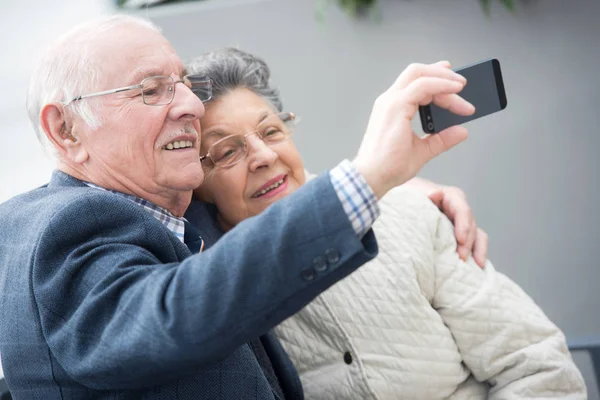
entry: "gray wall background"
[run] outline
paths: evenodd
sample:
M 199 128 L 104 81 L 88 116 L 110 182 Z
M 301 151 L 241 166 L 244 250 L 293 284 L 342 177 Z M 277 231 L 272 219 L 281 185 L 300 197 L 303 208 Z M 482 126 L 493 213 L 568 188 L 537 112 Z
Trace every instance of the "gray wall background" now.
M 457 148 L 429 163 L 420 176 L 464 188 L 479 224 L 490 234 L 490 257 L 497 268 L 518 282 L 568 335 L 600 335 L 600 265 L 598 257 L 600 218 L 596 205 L 600 196 L 599 126 L 600 82 L 598 75 L 600 60 L 600 0 L 533 0 L 520 4 L 515 15 L 495 5 L 489 18 L 483 14 L 476 0 L 380 0 L 381 19 L 353 20 L 331 5 L 320 23 L 315 16 L 315 0 L 209 0 L 205 2 L 177 4 L 138 12 L 158 23 L 184 59 L 221 46 L 237 46 L 262 56 L 272 68 L 274 82 L 280 87 L 286 109 L 297 113 L 302 119 L 295 139 L 310 171 L 320 171 L 356 154 L 375 97 L 389 86 L 404 67 L 413 61 L 426 62 L 449 59 L 456 67 L 495 56 L 502 64 L 508 100 L 507 110 L 469 124 L 470 138 Z M 0 200 L 46 181 L 52 162 L 41 155 L 20 104 L 5 99 L 0 108 L 5 147 L 0 153 L 0 174 L 8 185 L 0 189 Z M 23 91 L 32 57 L 12 47 L 14 55 L 22 60 L 22 68 L 7 67 L 21 79 L 7 88 Z M 590 399 L 598 398 L 586 354 L 574 354 L 589 385 Z M 76 16 L 110 11 L 107 6 L 90 5 Z M 46 35 L 39 31 L 30 49 L 36 51 Z

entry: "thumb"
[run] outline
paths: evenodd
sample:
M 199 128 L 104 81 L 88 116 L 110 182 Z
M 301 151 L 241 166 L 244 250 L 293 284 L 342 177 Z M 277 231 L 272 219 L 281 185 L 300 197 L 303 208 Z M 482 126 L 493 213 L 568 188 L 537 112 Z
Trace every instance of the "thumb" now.
M 466 128 L 462 126 L 457 125 L 448 128 L 436 134 L 425 135 L 421 140 L 422 145 L 420 147 L 423 164 L 429 161 L 444 152 L 464 141 L 468 137 L 468 132 Z

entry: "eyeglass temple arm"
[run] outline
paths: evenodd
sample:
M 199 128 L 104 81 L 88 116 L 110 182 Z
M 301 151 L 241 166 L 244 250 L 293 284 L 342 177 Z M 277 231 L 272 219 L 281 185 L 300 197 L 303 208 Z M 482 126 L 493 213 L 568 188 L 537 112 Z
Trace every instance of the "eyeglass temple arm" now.
M 140 84 L 136 84 L 138 85 L 135 85 L 113 89 L 103 91 L 85 95 L 82 95 L 78 96 L 67 102 L 63 103 L 63 105 L 67 105 L 71 103 L 82 99 L 100 96 L 121 92 L 134 89 L 140 88 L 143 86 Z

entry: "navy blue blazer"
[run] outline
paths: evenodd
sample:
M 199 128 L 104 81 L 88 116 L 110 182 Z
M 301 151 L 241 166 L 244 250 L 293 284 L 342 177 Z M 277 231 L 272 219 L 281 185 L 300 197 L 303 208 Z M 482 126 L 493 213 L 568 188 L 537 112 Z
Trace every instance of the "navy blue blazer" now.
M 0 206 L 0 350 L 7 383 L 15 399 L 274 399 L 273 393 L 247 341 L 261 336 L 286 393 L 301 399 L 301 388 L 295 371 L 280 345 L 266 332 L 310 302 L 315 296 L 375 256 L 378 248 L 372 232 L 358 240 L 326 174 L 306 184 L 293 195 L 279 202 L 260 215 L 243 222 L 203 253 L 194 255 L 165 227 L 140 206 L 113 194 L 89 187 L 62 172 L 55 172 L 49 184 L 14 198 Z M 187 214 L 209 244 L 221 236 L 200 203 L 194 203 Z M 327 267 L 313 268 L 325 258 Z

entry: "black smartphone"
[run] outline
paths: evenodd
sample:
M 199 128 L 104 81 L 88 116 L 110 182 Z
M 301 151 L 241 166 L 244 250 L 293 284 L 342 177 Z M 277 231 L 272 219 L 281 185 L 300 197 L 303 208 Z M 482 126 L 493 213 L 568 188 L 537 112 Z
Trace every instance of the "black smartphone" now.
M 499 61 L 496 59 L 490 59 L 455 70 L 458 73 L 462 75 L 467 79 L 467 83 L 459 95 L 466 100 L 475 106 L 476 110 L 474 114 L 470 116 L 461 116 L 454 114 L 447 110 L 439 107 L 433 104 L 418 107 L 422 126 L 424 133 L 437 133 L 451 126 L 462 124 L 505 109 L 507 105 L 507 100 Z

